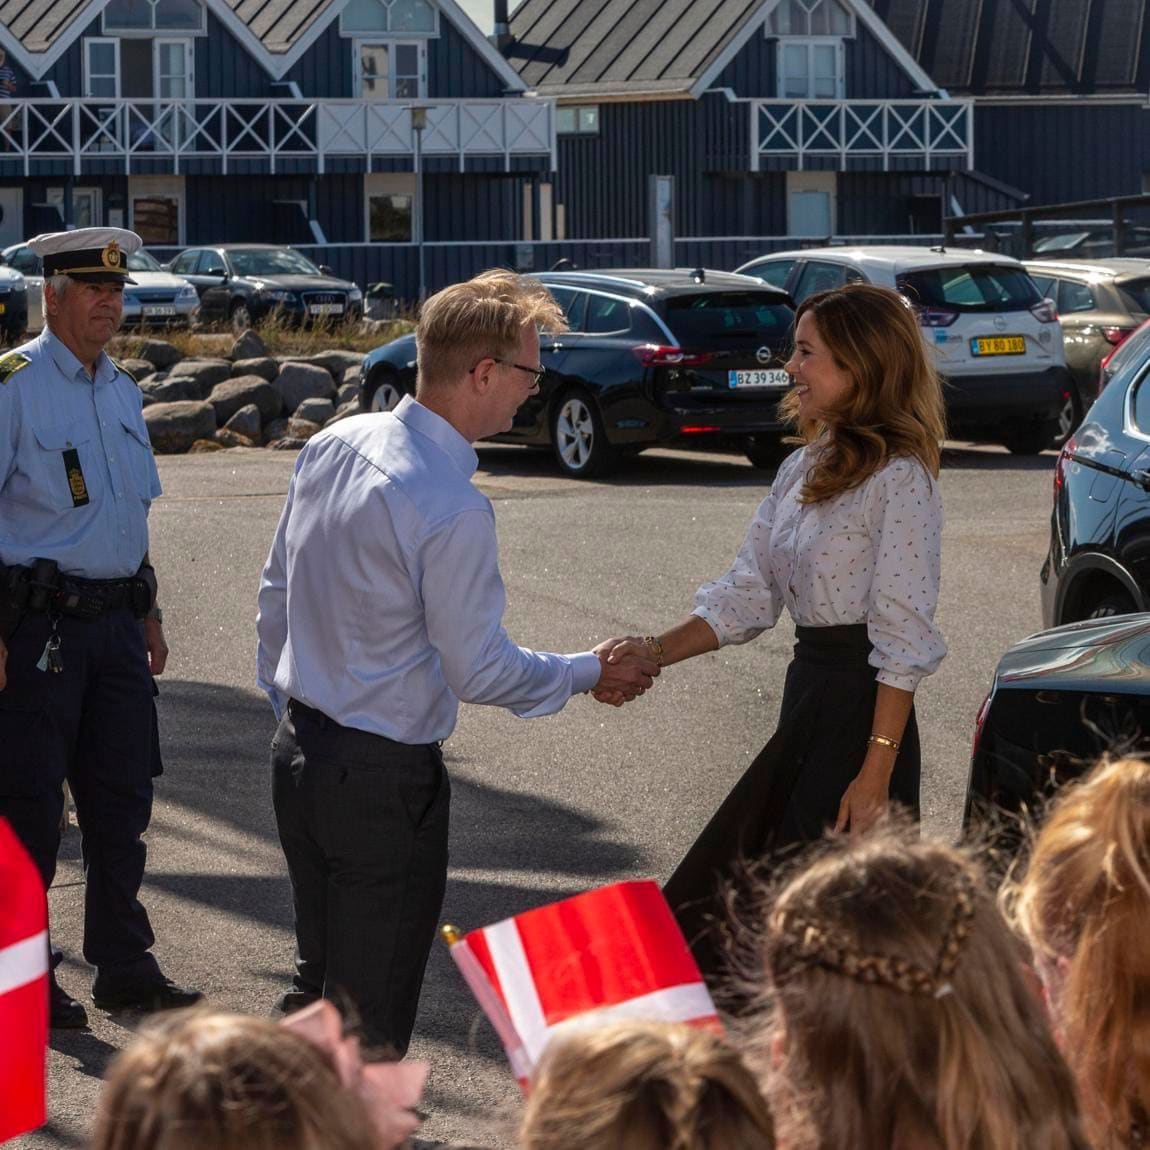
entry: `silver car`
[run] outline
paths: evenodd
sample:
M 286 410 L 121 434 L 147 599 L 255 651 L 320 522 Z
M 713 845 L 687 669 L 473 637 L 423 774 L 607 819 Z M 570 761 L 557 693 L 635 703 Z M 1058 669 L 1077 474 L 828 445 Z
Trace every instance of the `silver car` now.
M 184 278 L 166 271 L 150 253 L 142 249 L 127 257 L 128 270 L 135 284 L 125 285 L 123 323 L 124 328 L 150 326 L 187 325 L 193 321 L 199 307 L 199 298 L 195 288 Z M 0 262 L 23 273 L 28 285 L 28 331 L 37 333 L 43 326 L 43 280 L 41 260 L 26 244 L 11 246 L 0 253 Z

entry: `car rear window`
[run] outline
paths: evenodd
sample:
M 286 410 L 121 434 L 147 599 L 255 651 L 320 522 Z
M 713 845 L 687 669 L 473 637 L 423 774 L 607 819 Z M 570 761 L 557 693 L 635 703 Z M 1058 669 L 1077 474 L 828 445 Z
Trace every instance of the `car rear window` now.
M 1007 265 L 976 264 L 939 267 L 905 273 L 897 278 L 899 290 L 918 307 L 944 308 L 965 312 L 995 312 L 1024 310 L 1039 302 L 1041 298 L 1033 282 L 1023 269 Z
M 1150 279 L 1145 280 L 1125 281 L 1118 286 L 1123 298 L 1131 305 L 1133 309 L 1141 313 L 1150 314 Z
M 665 321 L 681 345 L 694 347 L 743 339 L 767 340 L 772 338 L 789 339 L 793 322 L 793 309 L 773 295 L 754 291 L 717 292 L 672 296 L 665 301 Z

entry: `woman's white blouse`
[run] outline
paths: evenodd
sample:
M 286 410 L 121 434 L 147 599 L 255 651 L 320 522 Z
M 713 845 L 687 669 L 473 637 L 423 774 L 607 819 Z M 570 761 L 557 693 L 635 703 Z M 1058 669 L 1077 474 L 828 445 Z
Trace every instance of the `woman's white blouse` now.
M 713 628 L 721 645 L 747 642 L 776 623 L 784 605 L 798 625 L 819 626 L 866 623 L 873 650 L 870 657 L 878 682 L 913 692 L 921 678 L 935 671 L 946 653 L 946 644 L 933 621 L 939 589 L 942 506 L 938 485 L 915 458 L 895 457 L 857 487 L 822 503 L 802 504 L 797 497 L 819 446 L 810 444 L 783 461 L 770 492 L 758 508 L 734 564 L 723 577 L 698 589 L 694 612 Z

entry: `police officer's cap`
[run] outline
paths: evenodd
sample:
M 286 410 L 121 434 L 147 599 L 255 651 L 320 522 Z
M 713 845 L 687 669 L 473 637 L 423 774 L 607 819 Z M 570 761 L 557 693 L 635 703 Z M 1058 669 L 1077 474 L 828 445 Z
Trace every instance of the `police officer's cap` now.
M 65 275 L 82 282 L 131 284 L 135 282 L 128 275 L 127 258 L 142 246 L 142 238 L 134 232 L 122 228 L 103 227 L 78 229 L 38 235 L 29 241 L 28 246 L 43 259 L 43 276 Z

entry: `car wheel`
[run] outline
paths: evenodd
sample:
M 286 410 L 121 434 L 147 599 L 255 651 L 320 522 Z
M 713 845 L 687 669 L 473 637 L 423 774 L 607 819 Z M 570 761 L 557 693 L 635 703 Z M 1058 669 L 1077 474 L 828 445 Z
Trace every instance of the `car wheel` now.
M 754 467 L 767 470 L 775 470 L 787 455 L 794 449 L 792 445 L 784 444 L 780 438 L 765 436 L 750 436 L 744 445 L 744 453 Z
M 1075 391 L 1070 391 L 1058 416 L 1056 430 L 1050 446 L 1060 449 L 1066 441 L 1070 438 L 1081 422 L 1082 416 L 1079 399 Z
M 230 320 L 233 330 L 240 332 L 254 327 L 253 317 L 246 302 L 240 299 L 232 305 L 230 313 Z
M 360 404 L 361 410 L 367 412 L 387 412 L 393 410 L 405 395 L 406 390 L 393 370 L 378 367 L 370 376 L 364 387 Z
M 1086 615 L 1085 619 L 1100 619 L 1129 614 L 1137 612 L 1137 607 L 1130 595 L 1119 589 L 1105 591 L 1102 596 L 1091 608 Z
M 1012 454 L 1023 455 L 1036 455 L 1051 446 L 1054 434 L 1054 425 L 1048 421 L 1023 425 L 1015 429 L 1002 440 L 1003 444 Z
M 580 390 L 569 390 L 559 398 L 553 410 L 552 423 L 552 448 L 559 466 L 567 475 L 577 478 L 588 478 L 606 474 L 615 461 L 615 454 L 607 440 L 600 417 L 594 403 L 586 393 Z

